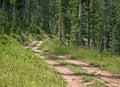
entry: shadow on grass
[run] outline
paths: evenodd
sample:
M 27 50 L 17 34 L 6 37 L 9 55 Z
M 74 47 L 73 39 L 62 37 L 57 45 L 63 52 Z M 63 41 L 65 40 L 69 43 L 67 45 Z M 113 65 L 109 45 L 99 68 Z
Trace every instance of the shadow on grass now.
M 99 78 L 100 77 L 108 78 L 113 79 L 118 79 L 119 81 L 120 77 L 120 76 L 110 76 L 98 74 L 91 74 L 83 72 L 76 72 L 78 73 L 68 74 L 64 74 L 60 73 L 60 74 L 70 76 L 86 76 Z M 73 66 L 77 67 L 79 66 L 74 64 L 68 63 L 61 63 L 59 64 L 54 64 L 53 66 L 57 67 L 61 67 L 62 65 L 62 67 L 70 65 Z M 58 59 L 57 58 L 57 60 L 58 60 Z
M 78 72 L 78 73 L 69 74 L 67 75 L 74 76 L 72 75 L 79 76 L 85 76 L 98 77 L 98 78 L 101 77 L 113 79 L 118 79 L 119 80 L 120 79 L 120 75 L 115 76 L 111 76 L 98 74 L 91 74 L 82 72 Z M 64 66 L 62 67 L 66 66 L 70 66 L 69 65 L 76 67 L 83 67 L 81 68 L 86 67 L 91 69 L 97 67 L 101 67 L 101 65 L 89 64 L 91 65 L 80 64 L 76 64 L 68 63 L 64 62 L 66 63 L 63 62 L 59 64 L 56 64 L 53 66 L 58 67 Z M 57 61 L 62 60 L 58 58 L 53 56 L 54 55 L 48 55 L 50 54 L 47 55 L 49 60 L 50 59 Z M 63 58 L 63 60 L 75 60 L 73 59 L 67 58 Z M 61 57 L 62 57 L 62 56 L 61 55 Z
M 70 74 L 58 73 L 65 76 L 82 76 L 93 77 L 97 77 L 97 76 L 93 74 L 89 74 L 82 72 L 78 72 L 80 73 L 74 73 Z

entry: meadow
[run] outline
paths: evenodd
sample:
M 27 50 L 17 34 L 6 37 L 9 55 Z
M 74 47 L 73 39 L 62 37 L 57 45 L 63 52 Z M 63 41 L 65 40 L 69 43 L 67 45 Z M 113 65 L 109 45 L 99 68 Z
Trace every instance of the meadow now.
M 3 36 L 0 36 L 0 87 L 65 87 L 65 83 L 62 77 L 49 65 L 48 64 L 41 60 L 36 56 L 35 56 L 34 52 L 33 52 L 29 49 L 23 49 L 25 48 L 21 45 L 14 39 L 9 36 L 9 37 L 5 35 L 1 35 Z

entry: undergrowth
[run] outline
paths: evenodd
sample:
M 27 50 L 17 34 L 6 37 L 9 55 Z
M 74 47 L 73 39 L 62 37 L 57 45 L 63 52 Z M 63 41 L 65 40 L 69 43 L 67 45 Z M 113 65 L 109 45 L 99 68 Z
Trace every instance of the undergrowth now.
M 31 25 L 31 26 L 25 29 L 17 29 L 21 31 L 17 31 L 16 34 L 14 31 L 13 36 L 14 37 L 15 37 L 20 44 L 26 45 L 30 42 L 29 41 L 37 40 L 41 40 L 46 38 L 47 37 L 48 37 L 47 31 L 46 33 L 43 29 L 41 29 L 37 26 L 35 26 Z

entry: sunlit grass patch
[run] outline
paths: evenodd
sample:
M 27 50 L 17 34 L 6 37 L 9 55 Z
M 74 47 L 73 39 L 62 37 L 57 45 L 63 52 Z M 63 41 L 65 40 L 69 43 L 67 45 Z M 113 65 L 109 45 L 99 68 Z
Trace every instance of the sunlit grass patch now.
M 97 81 L 95 81 L 95 83 L 90 86 L 93 87 L 108 87 L 104 85 L 104 84 Z
M 63 79 L 51 66 L 47 64 L 43 61 L 38 58 L 34 54 L 31 50 L 25 49 L 15 40 L 6 36 L 5 37 L 4 39 L 0 39 L 0 87 L 65 87 L 65 83 Z

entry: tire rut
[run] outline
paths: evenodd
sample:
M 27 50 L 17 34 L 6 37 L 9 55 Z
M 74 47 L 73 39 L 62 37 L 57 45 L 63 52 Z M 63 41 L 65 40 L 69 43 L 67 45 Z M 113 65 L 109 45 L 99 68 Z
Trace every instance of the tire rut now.
M 56 62 L 52 60 L 46 60 L 45 56 L 40 56 L 40 59 L 44 60 L 45 62 L 54 67 L 61 76 L 62 76 L 66 83 L 66 87 L 86 87 L 88 86 L 83 86 L 81 82 L 79 82 L 79 78 L 80 79 L 77 75 L 73 74 L 75 73 L 73 72 L 68 68 L 63 66 Z M 40 44 L 44 43 L 41 41 L 36 43 L 35 42 L 33 43 L 32 44 L 33 45 L 37 44 L 36 45 L 36 46 L 32 48 L 33 51 L 37 53 L 39 53 L 43 51 L 37 49 L 42 45 Z M 31 48 L 31 44 L 29 46 L 27 46 L 27 48 Z

